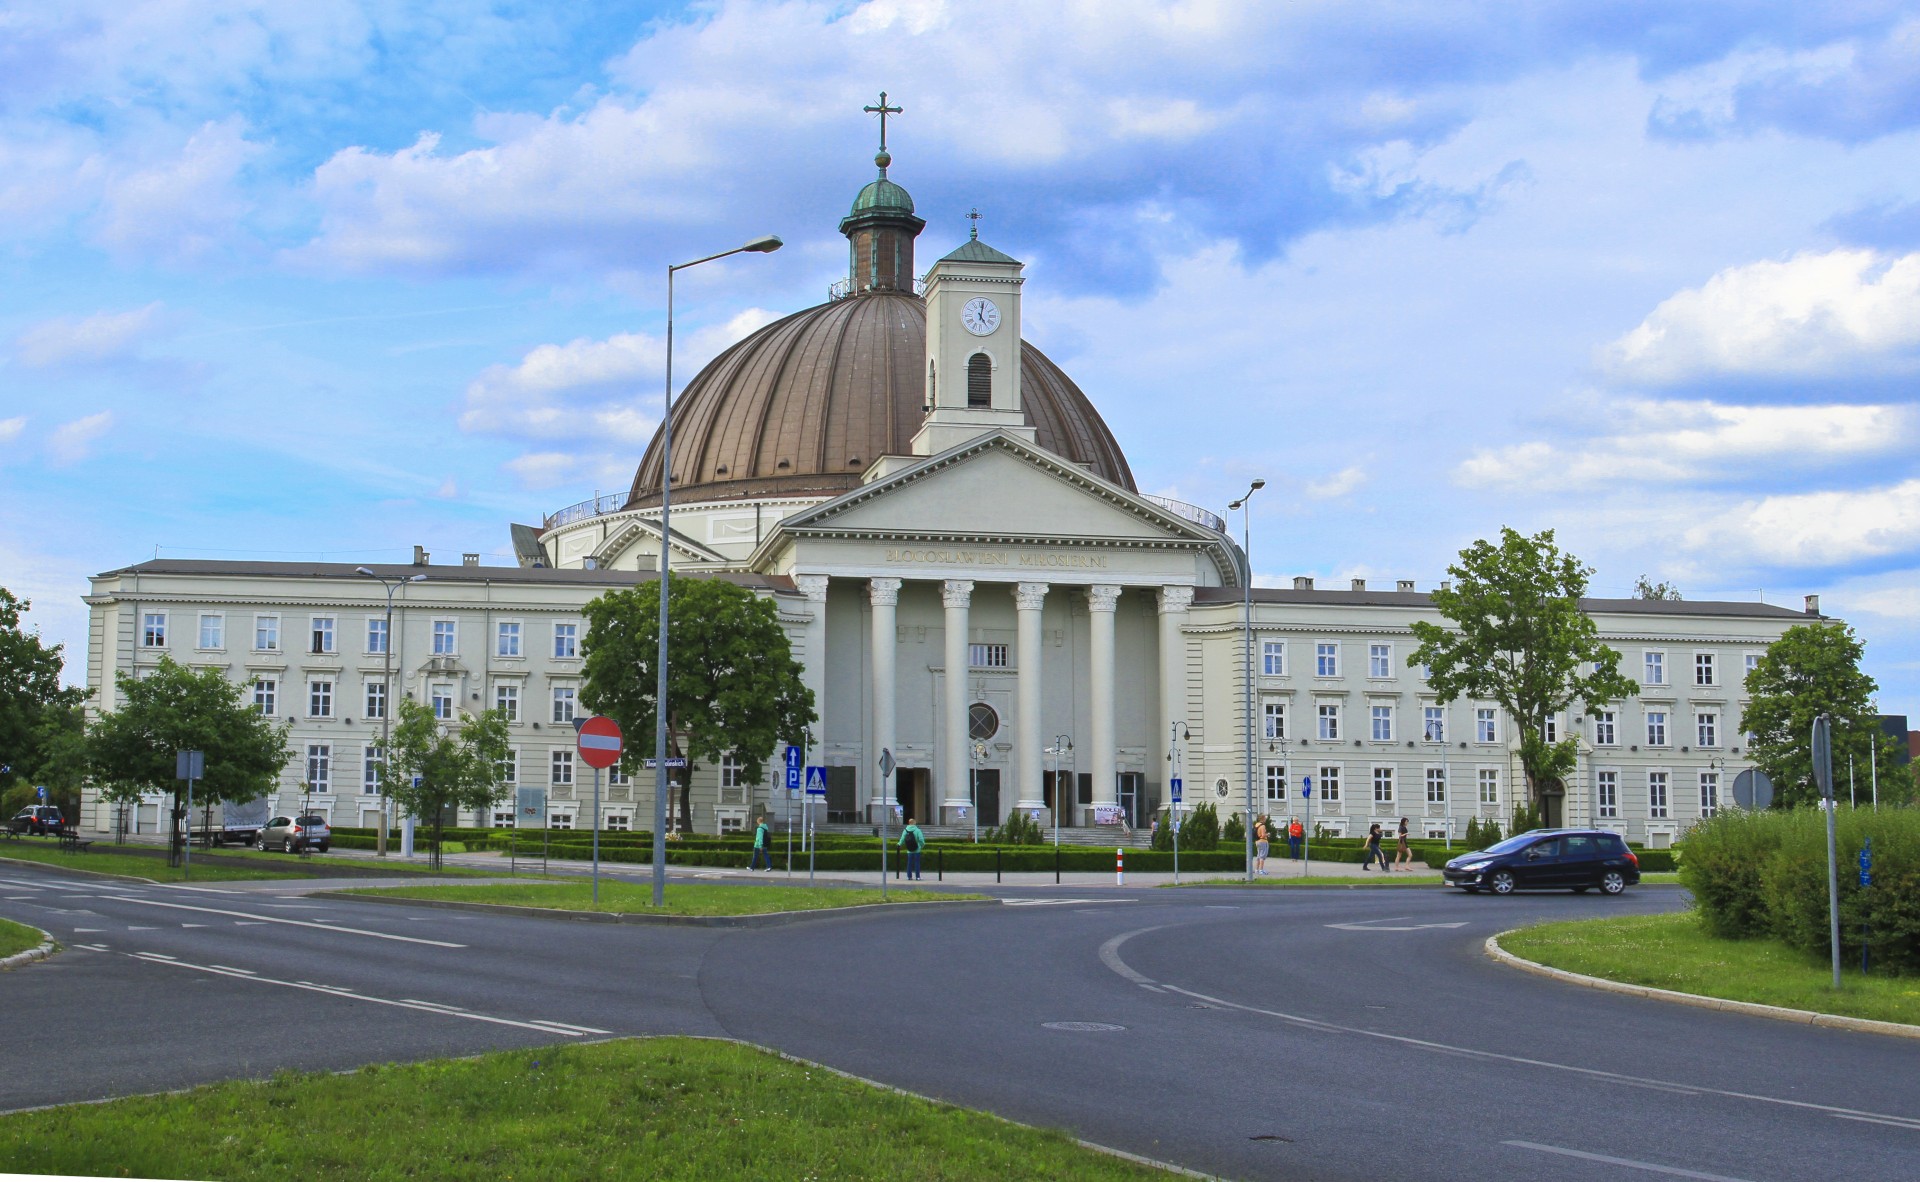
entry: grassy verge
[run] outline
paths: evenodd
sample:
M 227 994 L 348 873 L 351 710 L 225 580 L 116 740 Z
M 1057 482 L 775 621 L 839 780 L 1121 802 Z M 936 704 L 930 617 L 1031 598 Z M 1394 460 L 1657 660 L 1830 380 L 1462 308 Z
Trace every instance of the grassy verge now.
M 1616 981 L 1720 998 L 1894 1022 L 1920 1024 L 1920 979 L 1859 975 L 1857 961 L 1843 976 L 1844 988 L 1836 994 L 1832 989 L 1829 962 L 1809 960 L 1789 948 L 1768 940 L 1730 941 L 1707 936 L 1692 911 L 1665 915 L 1625 917 L 1546 924 L 1502 937 L 1500 945 L 1515 955 L 1561 969 Z
M 395 859 L 385 862 L 350 860 L 327 861 L 327 855 L 313 855 L 311 861 L 283 854 L 231 849 L 193 852 L 190 880 L 182 867 L 168 867 L 163 852 L 156 852 L 156 847 L 141 845 L 118 846 L 97 842 L 85 853 L 64 852 L 52 841 L 26 839 L 0 842 L 0 856 L 52 866 L 149 879 L 160 882 L 202 882 L 275 879 L 349 878 L 355 874 L 397 876 L 429 873 L 427 866 Z M 445 877 L 485 877 L 493 872 L 447 866 Z
M 651 884 L 604 880 L 600 884 L 598 906 L 592 902 L 590 882 L 572 880 L 562 882 L 437 885 L 353 889 L 348 893 L 611 913 L 653 913 Z M 833 889 L 752 885 L 670 884 L 666 888 L 664 914 L 699 916 L 745 915 L 841 908 L 883 902 L 878 889 Z M 986 898 L 981 895 L 890 889 L 886 901 L 901 903 Z
M 42 943 L 44 938 L 38 930 L 0 918 L 0 958 L 38 947 Z
M 904 1097 L 733 1044 L 668 1038 L 543 1048 L 407 1066 L 370 1067 L 350 1074 L 281 1075 L 264 1082 L 231 1082 L 185 1093 L 64 1107 L 0 1118 L 0 1159 L 19 1172 L 235 1180 L 361 1180 L 619 1178 L 677 1179 L 790 1178 L 881 1179 L 1151 1179 L 1170 1175 L 1084 1149 L 1063 1134 L 1016 1125 L 982 1113 Z

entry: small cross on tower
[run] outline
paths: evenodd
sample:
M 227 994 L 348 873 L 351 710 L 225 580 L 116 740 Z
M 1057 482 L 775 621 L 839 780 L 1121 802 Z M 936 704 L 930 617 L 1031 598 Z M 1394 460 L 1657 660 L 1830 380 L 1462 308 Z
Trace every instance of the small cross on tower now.
M 970 240 L 977 241 L 978 237 L 978 221 L 982 216 L 976 206 L 967 215 L 972 224 L 970 230 Z
M 886 152 L 886 119 L 889 114 L 903 113 L 903 108 L 896 106 L 889 106 L 887 102 L 887 91 L 880 92 L 878 105 L 868 105 L 863 107 L 863 111 L 872 114 L 877 114 L 880 119 L 880 152 Z

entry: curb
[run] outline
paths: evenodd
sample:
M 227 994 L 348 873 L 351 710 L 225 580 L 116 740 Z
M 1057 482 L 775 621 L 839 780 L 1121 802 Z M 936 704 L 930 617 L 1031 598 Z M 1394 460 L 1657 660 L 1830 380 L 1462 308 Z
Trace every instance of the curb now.
M 22 924 L 40 933 L 46 939 L 36 947 L 0 959 L 0 971 L 9 970 L 30 963 L 49 958 L 61 948 L 51 934 L 42 929 Z
M 788 924 L 902 907 L 947 909 L 993 907 L 1002 905 L 999 899 L 938 901 L 911 903 L 877 903 L 846 907 L 735 916 L 692 916 L 590 912 L 510 905 L 357 894 L 345 891 L 311 891 L 307 897 L 473 912 L 581 922 L 705 928 L 748 928 L 784 926 Z
M 1484 949 L 1486 955 L 1498 963 L 1529 973 L 1599 990 L 1695 1007 L 1792 1022 L 1800 1024 L 1920 1040 L 1920 1026 L 1875 1020 L 1733 1000 L 1619 982 L 1558 969 L 1514 955 L 1498 945 L 1500 938 L 1523 930 L 1511 929 L 1486 938 Z

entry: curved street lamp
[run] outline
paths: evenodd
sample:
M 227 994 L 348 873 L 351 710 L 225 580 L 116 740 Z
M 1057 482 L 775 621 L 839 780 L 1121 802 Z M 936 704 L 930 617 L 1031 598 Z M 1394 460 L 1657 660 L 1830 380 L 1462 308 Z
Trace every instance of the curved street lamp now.
M 374 579 L 386 589 L 385 631 L 383 637 L 383 679 L 381 767 L 381 822 L 376 843 L 376 855 L 382 857 L 387 855 L 388 833 L 391 823 L 390 815 L 391 796 L 386 783 L 391 760 L 390 740 L 393 699 L 391 692 L 391 652 L 393 641 L 392 617 L 394 595 L 401 586 L 426 580 L 428 576 L 423 573 L 400 579 L 390 580 L 381 576 L 367 566 L 355 567 L 355 573 Z
M 1255 759 L 1254 718 L 1254 661 L 1251 616 L 1252 575 L 1250 549 L 1250 500 L 1253 494 L 1265 486 L 1264 478 L 1255 478 L 1245 495 L 1229 504 L 1228 510 L 1243 510 L 1243 553 L 1246 563 L 1244 587 L 1245 695 L 1245 763 L 1247 809 L 1243 824 L 1245 848 L 1245 878 L 1251 884 L 1254 870 L 1254 763 Z

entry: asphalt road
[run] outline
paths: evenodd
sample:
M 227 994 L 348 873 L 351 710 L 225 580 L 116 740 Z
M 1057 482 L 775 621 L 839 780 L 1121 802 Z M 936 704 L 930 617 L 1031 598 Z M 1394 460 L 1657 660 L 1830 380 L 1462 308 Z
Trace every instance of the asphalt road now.
M 1479 953 L 1485 936 L 1530 920 L 1673 909 L 1683 896 L 1667 888 L 1600 896 L 1469 897 L 1437 890 L 1186 890 L 1006 888 L 1006 906 L 819 918 L 782 927 L 720 930 L 586 924 L 306 898 L 284 884 L 190 888 L 108 884 L 15 865 L 0 868 L 0 914 L 53 931 L 70 951 L 0 977 L 11 1038 L 0 1044 L 0 1110 L 148 1091 L 226 1078 L 630 1034 L 676 1033 L 741 1037 L 909 1089 L 1233 1178 L 1402 1180 L 1666 1177 L 1774 1182 L 1820 1177 L 1909 1182 L 1920 1170 L 1920 1043 L 1660 1004 L 1567 986 L 1495 966 Z

